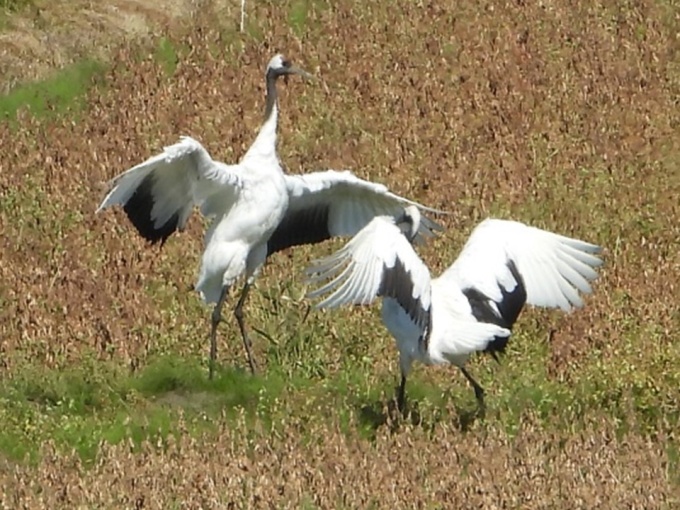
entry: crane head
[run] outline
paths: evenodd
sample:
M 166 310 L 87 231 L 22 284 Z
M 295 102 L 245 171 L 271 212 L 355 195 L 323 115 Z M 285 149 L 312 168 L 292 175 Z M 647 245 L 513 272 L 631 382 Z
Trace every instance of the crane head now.
M 420 226 L 421 214 L 419 210 L 416 206 L 410 205 L 405 207 L 401 215 L 395 219 L 395 223 L 412 244 L 415 239 Z
M 274 78 L 296 74 L 304 77 L 305 78 L 312 78 L 312 75 L 301 69 L 295 66 L 281 54 L 277 54 L 269 61 L 266 72 L 268 76 L 272 74 Z

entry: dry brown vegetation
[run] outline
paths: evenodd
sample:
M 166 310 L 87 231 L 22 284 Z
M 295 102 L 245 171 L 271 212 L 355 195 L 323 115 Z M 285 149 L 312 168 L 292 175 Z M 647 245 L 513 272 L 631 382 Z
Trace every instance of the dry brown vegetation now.
M 487 430 L 488 434 L 462 438 L 459 432 L 443 424 L 432 436 L 417 428 L 404 428 L 398 435 L 382 434 L 372 443 L 357 441 L 322 425 L 307 424 L 302 431 L 294 426 L 273 437 L 251 432 L 245 424 L 201 441 L 184 436 L 160 449 L 148 443 L 140 452 L 131 452 L 129 446 L 104 447 L 95 466 L 83 470 L 77 458 L 46 448 L 45 461 L 38 469 L 18 468 L 5 481 L 5 507 L 72 508 L 76 505 L 112 508 L 199 508 L 208 509 L 250 507 L 281 508 L 607 508 L 675 508 L 670 487 L 662 482 L 668 470 L 661 447 L 635 436 L 615 438 L 606 423 L 597 423 L 570 437 L 547 433 L 528 417 L 526 428 L 511 440 L 500 430 Z M 308 433 L 319 434 L 311 441 L 299 440 Z M 242 438 L 251 435 L 253 444 L 243 444 Z
M 309 85 L 292 79 L 282 87 L 279 153 L 289 172 L 345 167 L 432 206 L 454 210 L 446 235 L 420 251 L 435 271 L 450 263 L 477 220 L 488 215 L 509 217 L 604 245 L 607 264 L 585 308 L 569 316 L 533 310 L 524 313 L 502 367 L 480 360 L 473 368 L 489 391 L 490 416 L 469 423 L 458 404 L 470 391 L 451 369 L 415 370 L 412 399 L 423 399 L 415 420 L 377 420 L 370 435 L 362 433 L 362 406 L 382 414 L 396 374 L 396 349 L 371 311 L 346 310 L 333 314 L 313 313 L 300 325 L 306 310 L 300 272 L 311 256 L 329 252 L 329 246 L 295 250 L 272 258 L 248 304 L 248 321 L 263 332 L 254 340 L 259 361 L 284 380 L 265 415 L 201 414 L 176 423 L 173 433 L 133 448 L 131 438 L 112 446 L 104 439 L 93 464 L 84 462 L 55 438 L 33 464 L 0 456 L 0 500 L 4 507 L 201 508 L 263 507 L 328 508 L 678 508 L 677 437 L 680 395 L 679 295 L 680 253 L 680 18 L 672 2 L 645 0 L 625 2 L 341 2 L 250 2 L 248 35 L 235 31 L 236 9 L 205 10 L 166 33 L 180 57 L 171 77 L 163 63 L 127 43 L 112 47 L 113 63 L 103 83 L 89 93 L 84 111 L 41 121 L 22 111 L 18 126 L 0 123 L 0 360 L 3 385 L 36 374 L 107 365 L 134 374 L 158 356 L 205 357 L 208 311 L 191 291 L 201 247 L 201 220 L 193 217 L 190 228 L 160 250 L 145 246 L 120 211 L 93 216 L 107 180 L 185 134 L 195 136 L 220 161 L 236 161 L 255 137 L 263 105 L 262 67 L 275 51 L 283 51 L 319 78 Z M 53 408 L 31 403 L 31 413 L 18 417 L 6 402 L 0 415 L 8 431 L 34 427 L 25 437 L 40 443 L 82 417 L 58 414 Z M 245 366 L 234 324 L 222 326 L 219 356 L 224 365 Z M 143 399 L 125 405 L 131 416 L 153 405 Z M 196 432 L 195 423 L 212 419 L 215 429 Z

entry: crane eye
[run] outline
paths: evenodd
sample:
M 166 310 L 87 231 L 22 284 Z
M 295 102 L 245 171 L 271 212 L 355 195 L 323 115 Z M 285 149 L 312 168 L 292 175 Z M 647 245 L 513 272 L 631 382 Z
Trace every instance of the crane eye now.
M 291 62 L 288 60 L 283 60 L 282 63 L 282 67 L 285 68 L 289 68 L 291 66 Z

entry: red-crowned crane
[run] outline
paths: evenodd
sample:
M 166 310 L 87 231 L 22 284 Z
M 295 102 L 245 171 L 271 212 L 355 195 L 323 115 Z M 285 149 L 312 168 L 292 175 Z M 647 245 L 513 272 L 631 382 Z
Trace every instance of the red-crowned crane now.
M 484 406 L 484 390 L 464 367 L 469 356 L 476 351 L 487 351 L 494 356 L 505 349 L 513 326 L 525 304 L 546 307 L 558 307 L 565 311 L 583 305 L 579 292 L 591 293 L 590 281 L 597 277 L 595 268 L 601 265 L 598 246 L 512 221 L 493 219 L 485 219 L 474 229 L 456 261 L 437 278 L 431 278 L 428 268 L 415 252 L 411 244 L 420 226 L 420 213 L 416 207 L 406 207 L 401 216 L 375 217 L 343 247 L 332 255 L 315 262 L 307 270 L 310 283 L 327 282 L 307 295 L 312 298 L 326 295 L 316 308 L 331 308 L 346 304 L 368 304 L 382 296 L 382 321 L 396 341 L 400 356 L 401 380 L 397 401 L 403 411 L 406 379 L 415 359 L 427 364 L 452 364 L 458 367 L 473 387 L 480 407 Z
M 279 77 L 294 74 L 310 77 L 279 54 L 271 59 L 266 70 L 266 93 L 265 120 L 253 144 L 237 164 L 230 165 L 214 160 L 199 142 L 189 137 L 181 137 L 179 142 L 114 178 L 109 191 L 96 212 L 116 204 L 121 205 L 139 234 L 152 243 L 164 243 L 171 234 L 184 228 L 195 206 L 212 222 L 205 236 L 205 247 L 196 289 L 206 303 L 215 303 L 211 318 L 210 349 L 210 378 L 212 378 L 216 356 L 216 332 L 226 298 L 231 287 L 240 276 L 245 276 L 245 282 L 234 311 L 244 343 L 251 371 L 255 373 L 255 364 L 243 318 L 243 307 L 251 286 L 269 255 L 295 245 L 317 243 L 335 236 L 353 236 L 376 215 L 399 215 L 405 205 L 414 204 L 425 211 L 438 212 L 392 193 L 383 185 L 360 179 L 348 171 L 326 170 L 303 175 L 288 175 L 283 172 L 276 150 L 277 118 L 278 112 L 276 83 Z M 425 218 L 418 230 L 427 238 L 442 227 Z

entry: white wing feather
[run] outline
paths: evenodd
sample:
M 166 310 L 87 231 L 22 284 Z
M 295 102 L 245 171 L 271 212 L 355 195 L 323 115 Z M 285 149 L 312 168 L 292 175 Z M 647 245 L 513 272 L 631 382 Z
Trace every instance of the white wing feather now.
M 230 206 L 242 185 L 238 166 L 233 166 L 214 161 L 203 146 L 192 138 L 183 136 L 178 143 L 164 148 L 163 152 L 148 159 L 114 178 L 110 183 L 111 189 L 98 208 L 97 212 L 116 204 L 125 205 L 148 176 L 154 177 L 152 190 L 153 204 L 151 215 L 157 229 L 164 224 L 175 214 L 179 214 L 178 228 L 183 228 L 195 204 L 201 206 L 202 213 L 206 215 L 217 214 Z
M 377 216 L 372 220 L 343 247 L 332 255 L 314 262 L 305 272 L 312 275 L 307 281 L 313 283 L 329 280 L 326 284 L 308 293 L 308 297 L 313 298 L 319 297 L 330 292 L 328 296 L 316 305 L 317 308 L 332 308 L 347 304 L 370 304 L 380 293 L 385 268 L 392 269 L 399 260 L 410 277 L 412 287 L 411 298 L 420 303 L 422 310 L 429 310 L 431 302 L 429 270 L 415 252 L 406 238 L 394 223 L 393 218 Z
M 558 307 L 567 312 L 573 307 L 580 307 L 583 303 L 579 293 L 591 293 L 589 282 L 597 277 L 595 269 L 603 263 L 596 255 L 601 251 L 598 246 L 512 221 L 493 219 L 486 219 L 475 228 L 456 261 L 438 278 L 443 287 L 449 284 L 454 285 L 460 289 L 475 288 L 495 301 L 500 301 L 502 296 L 499 284 L 507 291 L 512 291 L 517 284 L 508 266 L 508 260 L 513 261 L 525 284 L 528 304 L 545 307 Z
M 401 213 L 405 205 L 413 205 L 426 212 L 444 214 L 449 213 L 427 207 L 390 192 L 386 186 L 361 179 L 349 171 L 328 170 L 301 175 L 287 175 L 286 180 L 290 196 L 288 214 L 293 214 L 304 209 L 312 209 L 319 206 L 329 207 L 328 230 L 331 236 L 353 236 L 369 223 L 375 216 L 395 216 Z M 419 226 L 418 239 L 432 237 L 435 231 L 443 231 L 442 227 L 423 215 Z

